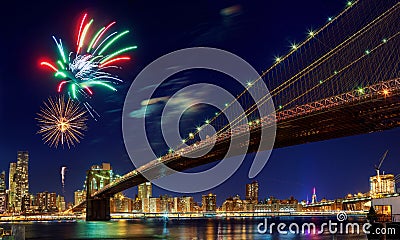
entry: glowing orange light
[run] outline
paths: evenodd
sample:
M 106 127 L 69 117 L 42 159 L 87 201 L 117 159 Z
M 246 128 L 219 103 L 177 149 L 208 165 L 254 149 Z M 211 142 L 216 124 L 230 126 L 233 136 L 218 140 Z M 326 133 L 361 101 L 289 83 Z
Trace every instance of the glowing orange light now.
M 384 88 L 383 93 L 386 97 L 389 93 L 390 92 L 386 89 L 385 90 Z

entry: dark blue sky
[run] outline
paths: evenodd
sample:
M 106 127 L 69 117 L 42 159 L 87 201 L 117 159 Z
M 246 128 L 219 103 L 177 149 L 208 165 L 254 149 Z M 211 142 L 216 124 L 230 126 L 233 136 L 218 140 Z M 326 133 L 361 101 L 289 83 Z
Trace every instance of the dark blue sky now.
M 200 46 L 215 47 L 230 51 L 245 59 L 260 72 L 271 65 L 274 55 L 286 53 L 290 40 L 299 42 L 305 38 L 307 28 L 317 28 L 325 23 L 327 18 L 341 12 L 346 2 L 333 0 L 319 1 L 261 1 L 165 1 L 125 1 L 102 3 L 98 1 L 76 1 L 43 3 L 35 1 L 28 3 L 3 3 L 0 17 L 3 24 L 1 42 L 3 56 L 0 61 L 0 124 L 2 128 L 0 136 L 0 169 L 8 170 L 9 162 L 16 161 L 16 151 L 27 149 L 30 153 L 30 188 L 32 193 L 48 190 L 61 193 L 60 168 L 64 165 L 68 167 L 66 178 L 66 198 L 71 202 L 74 189 L 81 189 L 85 176 L 85 172 L 91 165 L 103 162 L 110 162 L 117 173 L 122 174 L 132 170 L 133 166 L 124 148 L 121 131 L 121 111 L 126 92 L 135 76 L 150 62 L 169 52 L 188 47 Z M 126 65 L 120 75 L 125 81 L 116 95 L 101 91 L 94 105 L 102 116 L 97 123 L 91 119 L 88 124 L 89 130 L 80 145 L 70 149 L 53 149 L 43 144 L 34 118 L 44 100 L 55 95 L 56 81 L 37 64 L 42 57 L 56 57 L 55 46 L 50 36 L 55 35 L 63 39 L 66 44 L 72 44 L 76 24 L 82 13 L 87 11 L 100 24 L 105 24 L 113 20 L 117 21 L 118 29 L 130 29 L 129 41 L 138 45 L 131 64 Z M 386 149 L 391 150 L 382 169 L 392 173 L 399 173 L 398 157 L 400 153 L 398 141 L 400 129 L 351 137 L 274 150 L 267 166 L 256 178 L 260 183 L 260 197 L 274 196 L 282 198 L 292 196 L 302 199 L 311 194 L 312 187 L 316 186 L 318 196 L 330 198 L 342 197 L 349 192 L 367 192 L 369 187 L 368 177 L 374 173 L 374 166 Z M 219 202 L 232 194 L 244 195 L 245 188 L 244 184 L 251 181 L 246 176 L 250 165 L 247 161 L 232 178 L 212 191 L 216 193 Z M 220 10 L 236 4 L 242 6 L 239 16 L 223 17 Z M 162 194 L 166 191 L 155 188 L 154 195 Z M 134 189 L 127 193 L 133 197 Z

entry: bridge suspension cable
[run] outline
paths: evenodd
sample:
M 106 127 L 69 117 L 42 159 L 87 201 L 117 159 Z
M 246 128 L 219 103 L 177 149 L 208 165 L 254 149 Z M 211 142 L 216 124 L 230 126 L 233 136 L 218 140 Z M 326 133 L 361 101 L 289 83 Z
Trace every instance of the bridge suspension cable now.
M 360 2 L 357 0 L 350 4 L 346 5 L 346 8 L 336 16 L 328 21 L 327 23 L 317 30 L 309 32 L 309 37 L 304 40 L 300 43 L 295 45 L 287 54 L 279 58 L 279 61 L 275 61 L 269 68 L 262 73 L 260 77 L 253 81 L 251 85 L 247 86 L 249 87 L 243 91 L 233 100 L 225 105 L 225 107 L 220 112 L 216 113 L 214 117 L 207 121 L 207 124 L 211 124 L 231 106 L 248 91 L 248 89 L 254 86 L 254 84 L 261 80 L 270 72 L 274 69 L 283 61 L 284 61 L 304 46 L 309 42 L 315 37 L 327 28 L 341 17 L 347 12 L 354 6 Z M 182 147 L 186 141 L 192 138 L 200 133 L 202 127 L 195 129 L 197 130 L 192 133 L 191 137 L 187 137 L 183 139 L 183 143 L 177 146 L 176 149 Z
M 261 105 L 268 101 L 275 96 L 292 85 L 302 77 L 331 58 L 332 57 L 337 54 L 337 52 L 343 49 L 356 40 L 375 26 L 392 14 L 396 10 L 397 10 L 400 4 L 398 3 L 376 18 L 368 24 L 348 38 L 343 42 L 314 62 L 309 65 L 298 73 L 271 91 L 271 95 L 266 95 L 260 99 L 257 103 L 252 105 L 251 107 L 241 114 L 232 122 L 228 124 L 218 131 L 217 134 L 219 134 L 227 129 L 239 124 L 242 119 L 246 118 L 250 114 L 257 110 L 257 106 Z M 348 68 L 376 50 L 394 38 L 399 34 L 397 33 L 389 38 L 387 38 L 380 44 L 352 62 L 338 71 L 336 71 L 331 75 L 325 79 L 319 81 L 319 84 L 307 90 L 300 95 L 292 99 L 280 107 L 283 108 L 289 105 L 303 96 L 304 96 L 313 90 L 317 88 L 322 84 L 328 81 Z

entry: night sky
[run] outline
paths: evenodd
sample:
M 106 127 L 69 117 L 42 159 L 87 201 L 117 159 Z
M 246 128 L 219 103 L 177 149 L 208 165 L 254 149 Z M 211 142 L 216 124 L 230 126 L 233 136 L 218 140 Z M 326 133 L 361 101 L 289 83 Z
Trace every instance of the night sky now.
M 291 41 L 299 42 L 305 38 L 307 29 L 317 28 L 325 23 L 327 18 L 339 13 L 345 6 L 345 2 L 335 0 L 283 1 L 108 1 L 104 3 L 97 1 L 86 1 L 50 2 L 32 1 L 28 3 L 3 3 L 0 17 L 2 22 L 0 72 L 0 124 L 2 128 L 0 138 L 0 170 L 6 170 L 8 175 L 9 162 L 16 161 L 17 150 L 28 150 L 30 154 L 29 178 L 31 193 L 45 191 L 62 193 L 60 172 L 61 166 L 67 166 L 65 193 L 67 201 L 73 201 L 73 191 L 82 188 L 86 170 L 92 165 L 109 162 L 117 174 L 124 174 L 134 169 L 124 147 L 121 130 L 121 112 L 126 93 L 135 76 L 148 64 L 164 54 L 183 48 L 202 46 L 224 49 L 240 56 L 260 72 L 272 64 L 275 55 L 287 52 Z M 120 85 L 116 94 L 105 91 L 99 91 L 93 104 L 101 115 L 97 122 L 91 119 L 88 123 L 89 130 L 80 144 L 75 147 L 54 149 L 45 145 L 38 134 L 35 117 L 43 101 L 50 96 L 55 96 L 57 82 L 48 71 L 40 68 L 39 62 L 43 57 L 56 58 L 56 47 L 50 36 L 55 35 L 72 46 L 77 23 L 83 12 L 88 12 L 99 26 L 116 19 L 118 28 L 132 30 L 125 42 L 137 44 L 138 48 L 132 55 L 133 61 L 125 65 L 119 75 L 124 79 L 124 84 Z M 375 173 L 374 169 L 385 149 L 390 151 L 382 169 L 389 173 L 400 173 L 399 157 L 400 151 L 398 142 L 400 128 L 388 131 L 331 140 L 274 150 L 266 167 L 255 179 L 259 181 L 261 198 L 272 196 L 286 198 L 292 195 L 301 200 L 311 195 L 312 188 L 316 187 L 319 200 L 324 197 L 331 199 L 344 196 L 348 193 L 367 192 L 369 188 L 369 177 Z M 232 178 L 211 191 L 216 193 L 219 204 L 228 196 L 238 194 L 244 198 L 245 184 L 253 181 L 246 176 L 251 163 L 247 161 Z M 229 16 L 221 15 L 220 10 L 234 5 L 240 6 L 240 10 Z M 153 195 L 166 194 L 164 190 L 154 188 Z M 136 188 L 126 191 L 129 197 L 133 198 Z M 194 195 L 199 202 L 202 192 Z M 168 193 L 179 197 L 179 193 Z

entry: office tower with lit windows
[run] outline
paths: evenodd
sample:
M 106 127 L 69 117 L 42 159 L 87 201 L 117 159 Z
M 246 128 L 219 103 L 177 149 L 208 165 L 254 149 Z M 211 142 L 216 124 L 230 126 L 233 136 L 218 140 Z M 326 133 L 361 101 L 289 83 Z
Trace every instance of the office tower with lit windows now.
M 86 191 L 84 190 L 78 190 L 74 192 L 74 205 L 77 205 L 86 200 Z
M 370 194 L 372 198 L 379 198 L 387 194 L 394 194 L 395 192 L 395 176 L 392 174 L 380 174 L 370 177 Z
M 57 211 L 57 197 L 56 193 L 50 193 L 46 191 L 45 192 L 37 193 L 35 201 L 37 206 L 38 206 L 39 211 L 44 212 L 53 212 Z
M 150 210 L 150 200 L 149 200 L 152 196 L 152 187 L 151 182 L 146 182 L 139 185 L 138 186 L 138 200 L 142 201 L 141 202 L 142 208 L 142 212 L 149 212 Z
M 56 200 L 56 206 L 59 212 L 65 211 L 66 209 L 66 205 L 65 198 L 63 196 L 57 195 Z
M 23 200 L 24 196 L 29 196 L 29 176 L 28 172 L 29 154 L 27 151 L 17 151 L 17 163 L 10 163 L 9 176 L 9 189 L 8 193 L 9 197 L 8 199 L 10 211 L 14 212 L 14 211 L 18 212 L 22 210 Z
M 0 214 L 2 214 L 6 212 L 7 210 L 7 201 L 6 184 L 6 174 L 4 170 L 0 175 Z
M 21 211 L 27 213 L 30 209 L 32 205 L 31 204 L 31 196 L 29 195 L 25 195 L 22 197 L 21 210 Z
M 203 195 L 202 198 L 202 206 L 203 212 L 215 212 L 217 207 L 216 202 L 216 195 L 211 193 L 207 194 L 209 195 Z
M 17 155 L 16 174 L 15 181 L 16 185 L 15 190 L 15 207 L 17 211 L 21 211 L 23 197 L 27 195 L 29 195 L 29 177 L 28 171 L 29 153 L 26 151 L 18 151 Z
M 258 203 L 258 196 L 259 186 L 257 181 L 253 181 L 252 183 L 248 184 L 246 184 L 246 200 L 248 200 L 252 202 L 253 203 Z
M 138 198 L 143 199 L 152 197 L 152 187 L 151 182 L 146 182 L 139 185 L 138 186 Z
M 9 181 L 8 200 L 8 209 L 13 212 L 15 207 L 15 202 L 16 184 L 16 164 L 15 162 L 11 162 L 10 164 L 9 171 Z

